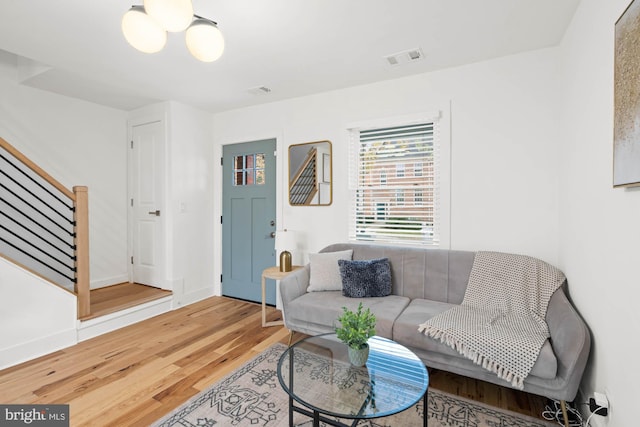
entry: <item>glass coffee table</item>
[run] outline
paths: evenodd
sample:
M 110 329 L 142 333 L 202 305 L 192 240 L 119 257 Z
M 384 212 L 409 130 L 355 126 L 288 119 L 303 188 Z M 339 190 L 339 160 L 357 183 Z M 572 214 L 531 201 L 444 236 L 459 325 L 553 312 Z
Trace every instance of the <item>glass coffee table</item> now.
M 320 421 L 336 427 L 355 426 L 360 420 L 384 417 L 401 412 L 411 407 L 422 399 L 424 408 L 423 413 L 423 425 L 427 426 L 427 402 L 428 374 L 424 364 L 415 354 L 403 346 L 391 340 L 376 336 L 369 339 L 370 353 L 366 366 L 356 367 L 349 362 L 347 346 L 336 338 L 335 333 L 310 337 L 302 340 L 287 349 L 279 360 L 277 372 L 280 383 L 289 396 L 289 425 L 293 427 L 294 411 L 313 418 L 313 426 L 320 426 Z M 352 420 L 349 425 L 334 418 Z

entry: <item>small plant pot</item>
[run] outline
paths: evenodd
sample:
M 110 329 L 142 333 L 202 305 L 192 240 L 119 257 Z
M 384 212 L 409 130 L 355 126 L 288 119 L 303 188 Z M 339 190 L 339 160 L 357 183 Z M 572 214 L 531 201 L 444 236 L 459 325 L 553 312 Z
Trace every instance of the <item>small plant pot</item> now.
M 348 351 L 349 359 L 352 365 L 359 367 L 363 366 L 366 364 L 369 354 L 369 347 L 368 344 L 365 348 L 361 349 L 355 349 L 348 346 Z

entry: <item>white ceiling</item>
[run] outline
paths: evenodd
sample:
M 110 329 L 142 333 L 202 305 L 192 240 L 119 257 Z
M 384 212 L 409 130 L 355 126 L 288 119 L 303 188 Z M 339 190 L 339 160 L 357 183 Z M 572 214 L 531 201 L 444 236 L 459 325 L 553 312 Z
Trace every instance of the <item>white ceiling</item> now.
M 125 110 L 130 110 L 156 101 L 175 100 L 213 112 L 411 75 L 559 44 L 580 0 L 210 0 L 193 0 L 195 13 L 218 22 L 226 41 L 225 54 L 215 63 L 202 63 L 191 57 L 185 47 L 183 33 L 171 33 L 164 51 L 150 55 L 140 53 L 126 43 L 120 29 L 121 16 L 134 4 L 143 4 L 140 0 L 1 0 L 0 6 L 0 72 L 30 86 Z M 384 57 L 392 53 L 420 47 L 426 56 L 424 60 L 396 67 L 390 67 Z M 248 89 L 264 85 L 273 91 L 266 95 L 251 95 Z

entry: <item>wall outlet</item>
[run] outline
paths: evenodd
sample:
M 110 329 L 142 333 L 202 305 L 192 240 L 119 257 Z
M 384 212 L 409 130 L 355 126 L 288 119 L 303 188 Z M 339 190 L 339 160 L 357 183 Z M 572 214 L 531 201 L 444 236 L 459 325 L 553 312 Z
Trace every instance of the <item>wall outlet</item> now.
M 602 393 L 594 392 L 594 397 L 589 399 L 589 405 L 591 412 L 597 415 L 603 416 L 607 416 L 608 414 L 609 403 L 606 395 Z
M 608 400 L 606 395 L 602 393 L 594 392 L 594 398 L 597 405 L 601 407 L 608 408 L 609 404 Z

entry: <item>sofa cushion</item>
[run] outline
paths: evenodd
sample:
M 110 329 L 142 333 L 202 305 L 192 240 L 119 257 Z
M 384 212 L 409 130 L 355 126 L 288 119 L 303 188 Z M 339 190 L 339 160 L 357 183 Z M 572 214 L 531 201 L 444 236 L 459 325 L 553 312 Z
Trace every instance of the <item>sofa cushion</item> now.
M 315 292 L 307 293 L 290 302 L 286 321 L 295 322 L 301 320 L 315 325 L 326 326 L 332 330 L 339 325 L 338 319 L 343 313 L 342 307 L 352 310 L 357 310 L 358 304 L 362 302 L 364 308 L 369 308 L 376 317 L 376 335 L 391 339 L 392 335 L 393 324 L 403 310 L 410 302 L 409 298 L 392 295 L 381 298 L 351 298 L 343 296 L 340 291 L 329 291 L 325 292 Z
M 391 272 L 388 258 L 381 258 L 370 260 L 338 260 L 339 269 L 342 281 L 342 295 L 353 298 L 372 297 L 383 297 L 391 294 Z
M 342 282 L 338 263 L 339 259 L 352 259 L 353 249 L 340 251 L 314 254 L 309 254 L 310 265 L 310 272 L 308 292 L 321 291 L 333 291 L 342 290 Z
M 394 324 L 393 329 L 393 339 L 408 347 L 418 348 L 424 350 L 444 354 L 453 357 L 464 358 L 457 351 L 437 340 L 426 336 L 418 331 L 418 325 L 429 319 L 435 315 L 447 310 L 456 305 L 446 303 L 422 299 L 414 299 L 399 317 Z M 546 340 L 532 369 L 529 375 L 550 379 L 555 378 L 557 371 L 557 360 L 551 346 L 549 340 Z

